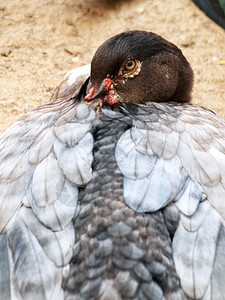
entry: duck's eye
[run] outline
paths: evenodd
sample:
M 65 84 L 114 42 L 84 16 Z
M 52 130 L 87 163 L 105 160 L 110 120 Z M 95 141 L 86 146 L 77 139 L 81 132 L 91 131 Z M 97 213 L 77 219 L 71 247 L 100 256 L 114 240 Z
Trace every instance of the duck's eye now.
M 124 71 L 126 72 L 129 72 L 134 70 L 136 66 L 136 62 L 137 61 L 130 59 L 125 63 L 124 67 Z

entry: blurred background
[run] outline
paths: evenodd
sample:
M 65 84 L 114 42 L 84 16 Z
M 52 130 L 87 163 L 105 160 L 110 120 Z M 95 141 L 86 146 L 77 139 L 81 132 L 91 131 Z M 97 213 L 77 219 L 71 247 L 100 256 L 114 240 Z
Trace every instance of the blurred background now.
M 113 35 L 126 30 L 137 29 L 152 31 L 171 41 L 181 49 L 191 64 L 195 75 L 195 81 L 192 102 L 210 108 L 225 118 L 225 30 L 211 20 L 190 0 L 63 0 L 22 0 L 18 1 L 0 1 L 0 8 L 0 134 L 4 131 L 7 127 L 26 111 L 48 101 L 55 88 L 62 80 L 67 71 L 82 65 L 90 63 L 92 57 L 96 50 L 105 40 Z

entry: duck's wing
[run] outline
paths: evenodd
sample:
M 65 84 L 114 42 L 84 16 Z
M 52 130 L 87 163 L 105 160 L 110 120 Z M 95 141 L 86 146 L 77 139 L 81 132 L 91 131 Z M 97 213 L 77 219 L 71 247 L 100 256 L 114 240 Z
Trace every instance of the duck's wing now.
M 77 100 L 77 95 L 82 85 L 89 75 L 89 66 L 72 71 L 66 76 L 64 81 L 56 90 L 50 102 L 39 107 L 27 113 L 10 127 L 0 138 L 0 287 L 0 299 L 63 299 L 63 292 L 61 288 L 63 268 L 68 264 L 72 256 L 72 248 L 75 238 L 75 233 L 72 223 L 72 219 L 76 210 L 78 197 L 78 188 L 88 183 L 92 175 L 92 157 L 93 139 L 90 132 L 95 113 L 91 108 Z
M 74 98 L 77 96 L 83 84 L 90 74 L 90 65 L 85 65 L 85 66 L 74 69 L 70 71 L 65 75 L 64 79 L 60 85 L 56 88 L 50 100 L 50 102 L 55 102 L 55 101 L 63 99 L 63 101 L 70 100 L 68 99 Z
M 179 214 L 179 222 L 174 222 L 176 228 L 171 228 L 173 239 L 173 255 L 177 272 L 180 278 L 182 287 L 187 295 L 192 299 L 225 299 L 225 260 L 224 256 L 225 234 L 224 222 L 225 218 L 225 121 L 211 111 L 193 105 L 153 104 L 133 106 L 129 104 L 121 104 L 121 111 L 132 118 L 132 126 L 120 138 L 115 149 L 115 153 L 118 166 L 124 176 L 123 184 L 125 201 L 132 209 L 138 212 L 155 212 L 165 208 L 165 220 L 170 228 L 171 220 L 177 220 L 177 211 Z

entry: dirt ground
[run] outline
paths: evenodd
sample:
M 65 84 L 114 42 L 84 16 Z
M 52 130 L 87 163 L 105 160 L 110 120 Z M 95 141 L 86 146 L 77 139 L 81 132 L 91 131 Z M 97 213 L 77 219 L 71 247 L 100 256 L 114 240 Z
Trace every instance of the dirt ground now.
M 0 134 L 5 129 L 27 110 L 47 101 L 56 86 L 60 83 L 64 76 L 70 69 L 89 63 L 97 47 L 109 37 L 123 31 L 133 29 L 141 29 L 157 33 L 174 43 L 181 49 L 192 65 L 195 75 L 195 84 L 193 94 L 193 103 L 200 104 L 215 111 L 225 118 L 225 64 L 220 64 L 221 60 L 225 60 L 225 31 L 209 19 L 189 0 L 108 0 L 26 0 L 12 1 L 0 1 Z

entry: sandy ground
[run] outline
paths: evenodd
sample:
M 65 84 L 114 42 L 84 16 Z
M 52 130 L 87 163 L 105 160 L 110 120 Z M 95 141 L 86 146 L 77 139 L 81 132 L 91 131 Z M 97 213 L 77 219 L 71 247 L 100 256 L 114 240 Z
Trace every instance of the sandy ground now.
M 60 83 L 64 75 L 71 69 L 89 63 L 97 47 L 109 37 L 124 30 L 139 29 L 156 32 L 180 47 L 192 65 L 195 75 L 195 84 L 193 94 L 193 102 L 212 109 L 225 118 L 225 65 L 219 64 L 220 60 L 225 59 L 225 31 L 206 17 L 190 0 L 114 0 L 109 1 L 103 0 L 26 0 L 12 1 L 0 1 L 0 134 L 5 129 L 27 110 L 47 101 L 56 86 Z

